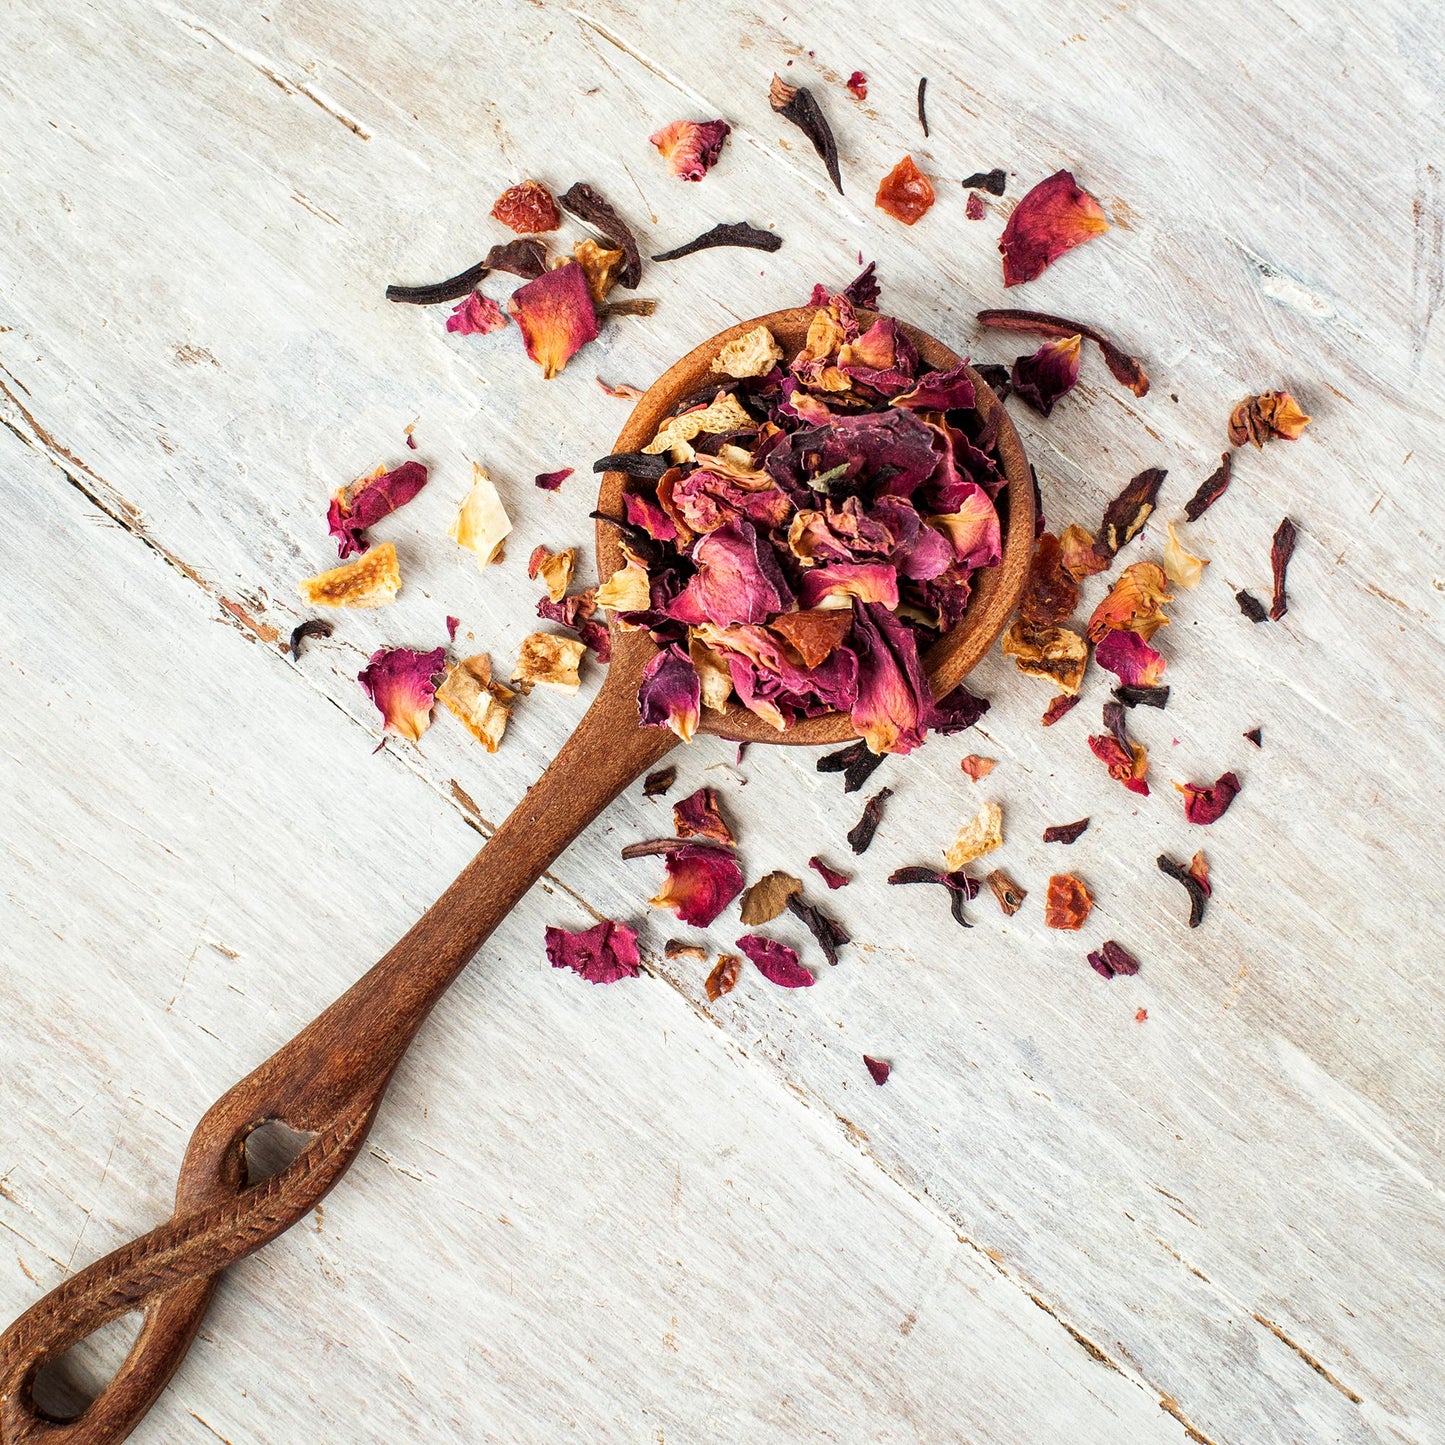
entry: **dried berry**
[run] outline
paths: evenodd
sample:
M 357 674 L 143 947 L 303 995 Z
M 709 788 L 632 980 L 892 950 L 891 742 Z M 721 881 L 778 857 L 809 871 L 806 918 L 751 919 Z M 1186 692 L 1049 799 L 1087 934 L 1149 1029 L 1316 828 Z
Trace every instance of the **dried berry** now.
M 1273 579 L 1272 602 L 1269 615 L 1276 622 L 1287 613 L 1286 578 L 1287 567 L 1296 545 L 1297 531 L 1291 520 L 1287 516 L 1279 525 L 1272 540 L 1271 551 L 1271 564 Z
M 1052 875 L 1048 883 L 1045 910 L 1045 924 L 1050 928 L 1075 932 L 1082 928 L 1093 906 L 1093 898 L 1086 886 L 1072 874 Z
M 1200 926 L 1204 916 L 1208 892 L 1200 880 L 1185 867 L 1167 856 L 1160 854 L 1156 861 L 1158 868 L 1167 875 L 1182 884 L 1189 893 L 1191 907 L 1188 927 L 1193 928 Z
M 1242 614 L 1252 622 L 1257 624 L 1266 622 L 1269 618 L 1268 610 L 1264 606 L 1254 595 L 1247 590 L 1242 589 L 1236 593 L 1236 601 Z
M 1092 968 L 1107 980 L 1119 975 L 1132 976 L 1139 972 L 1140 965 L 1135 957 L 1114 940 L 1104 942 L 1101 948 L 1088 954 L 1087 959 Z
M 787 909 L 801 920 L 815 939 L 830 965 L 836 965 L 838 961 L 838 948 L 852 940 L 839 923 L 815 905 L 809 903 L 799 894 L 794 894 L 787 899 Z
M 918 168 L 911 155 L 907 155 L 881 179 L 875 198 L 875 206 L 906 225 L 912 226 L 931 208 L 935 200 L 934 190 L 928 179 Z
M 1091 819 L 1086 817 L 1075 822 L 1063 825 L 1050 825 L 1043 831 L 1043 842 L 1072 845 L 1088 828 Z
M 1183 508 L 1187 521 L 1194 522 L 1225 493 L 1231 481 L 1233 452 L 1222 453 L 1220 467 L 1204 481 Z
M 1110 228 L 1097 199 L 1079 187 L 1070 171 L 1061 170 L 1033 187 L 1020 201 L 1009 218 L 998 246 L 1002 254 L 1005 287 L 1034 279 L 1059 256 Z
M 881 820 L 883 806 L 892 794 L 892 788 L 884 787 L 867 801 L 858 823 L 848 832 L 847 837 L 850 846 L 855 855 L 861 855 L 871 843 Z
M 1037 539 L 1024 591 L 1018 606 L 1019 617 L 1031 628 L 1047 628 L 1069 619 L 1078 604 L 1079 590 L 1073 577 L 1064 566 L 1059 540 L 1050 533 L 1045 532 Z
M 816 100 L 808 89 L 789 85 L 775 74 L 770 87 L 769 98 L 772 110 L 797 126 L 806 135 L 823 161 L 829 176 L 839 194 L 843 194 L 840 175 L 836 142 L 831 129 Z
M 1047 313 L 1014 309 L 990 309 L 977 313 L 976 319 L 982 326 L 1059 338 L 1078 336 L 1091 341 L 1098 346 L 1108 368 L 1115 378 L 1140 398 L 1149 391 L 1149 379 L 1141 363 L 1118 347 L 1107 335 L 1092 326 Z M 993 173 L 1001 177 L 1005 174 L 1000 171 Z M 1002 184 L 996 194 L 1002 194 Z
M 491 216 L 510 229 L 524 236 L 556 230 L 560 224 L 560 215 L 556 203 L 547 187 L 536 180 L 528 179 L 505 190 L 491 208 Z

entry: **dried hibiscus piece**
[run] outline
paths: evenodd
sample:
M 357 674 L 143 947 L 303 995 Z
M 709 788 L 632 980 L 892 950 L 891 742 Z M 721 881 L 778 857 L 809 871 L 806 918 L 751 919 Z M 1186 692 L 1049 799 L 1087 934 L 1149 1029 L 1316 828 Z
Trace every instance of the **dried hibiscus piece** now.
M 1271 564 L 1273 579 L 1272 602 L 1269 615 L 1276 622 L 1287 613 L 1286 578 L 1287 567 L 1296 545 L 1297 531 L 1292 521 L 1287 516 L 1276 529 L 1271 546 Z
M 1228 433 L 1231 446 L 1239 447 L 1250 441 L 1258 450 L 1267 441 L 1277 438 L 1291 441 L 1297 439 L 1311 420 L 1302 410 L 1289 392 L 1267 391 L 1244 399 L 1236 405 L 1229 418 Z
M 1167 473 L 1164 469 L 1150 468 L 1135 476 L 1106 509 L 1095 543 L 1095 553 L 1108 562 L 1141 530 L 1156 505 L 1159 489 Z
M 1113 939 L 1104 943 L 1101 948 L 1088 954 L 1087 960 L 1092 968 L 1107 980 L 1119 975 L 1130 976 L 1136 975 L 1140 968 L 1138 960 Z
M 1256 726 L 1244 732 L 1243 736 L 1253 744 L 1256 748 L 1262 748 L 1262 729 Z
M 1059 541 L 1063 565 L 1076 581 L 1106 570 L 1110 564 L 1108 559 L 1101 558 L 1095 550 L 1095 540 L 1092 534 L 1077 524 L 1070 524 L 1060 535 Z
M 742 870 L 729 850 L 685 842 L 665 855 L 666 882 L 658 895 L 648 901 L 654 906 L 671 909 L 678 919 L 692 926 L 703 927 L 710 925 L 743 889 Z
M 864 1054 L 862 1058 L 870 1076 L 875 1084 L 881 1086 L 887 1082 L 891 1073 L 891 1066 L 888 1062 Z
M 960 765 L 963 773 L 976 783 L 993 771 L 997 764 L 997 760 L 985 758 L 975 754 L 970 754 L 963 758 Z
M 1088 742 L 1091 750 L 1106 766 L 1110 775 L 1123 784 L 1126 789 L 1141 796 L 1148 796 L 1150 791 L 1148 783 L 1144 779 L 1148 769 L 1147 752 L 1142 746 L 1121 740 L 1112 734 L 1090 735 Z
M 815 905 L 808 903 L 800 894 L 791 896 L 787 902 L 787 909 L 803 922 L 822 950 L 829 965 L 835 965 L 839 962 L 838 948 L 852 940 L 841 925 Z
M 629 290 L 637 288 L 641 278 L 641 260 L 635 236 L 610 205 L 594 188 L 583 182 L 577 182 L 559 198 L 562 207 L 591 227 L 624 253 L 626 261 L 618 277 L 618 284 Z
M 1064 693 L 1077 694 L 1086 670 L 1089 650 L 1087 641 L 1078 633 L 1065 627 L 1032 628 L 1016 617 L 1002 636 L 1001 648 L 1005 655 L 1014 657 L 1017 669 L 1026 674 L 1048 678 Z
M 871 843 L 881 820 L 883 806 L 892 794 L 893 789 L 885 787 L 868 799 L 858 822 L 846 835 L 850 846 L 855 855 L 861 855 Z
M 1268 611 L 1260 601 L 1246 589 L 1242 589 L 1236 593 L 1236 601 L 1242 614 L 1252 622 L 1257 624 L 1266 622 L 1269 617 Z
M 505 538 L 511 533 L 512 525 L 495 486 L 484 469 L 474 462 L 472 486 L 447 534 L 461 546 L 475 553 L 479 570 L 500 559 Z
M 1032 629 L 1046 628 L 1064 622 L 1074 611 L 1080 598 L 1077 584 L 1065 565 L 1059 539 L 1045 531 L 1037 539 L 1025 588 L 1018 607 L 1019 618 Z
M 802 892 L 803 885 L 800 879 L 779 870 L 775 870 L 760 878 L 748 887 L 742 898 L 740 913 L 741 921 L 750 927 L 769 922 L 781 915 L 792 897 Z
M 489 267 L 484 260 L 443 281 L 411 286 L 390 283 L 385 290 L 385 299 L 394 302 L 417 305 L 433 305 L 466 297 L 488 273 Z
M 703 786 L 673 806 L 675 831 L 679 838 L 701 837 L 729 846 L 735 846 L 736 840 L 720 811 L 715 791 L 712 787 Z
M 1097 199 L 1079 187 L 1070 171 L 1061 170 L 1034 186 L 1019 202 L 1008 220 L 999 243 L 1006 287 L 1032 280 L 1059 256 L 1110 228 Z
M 583 268 L 576 261 L 569 261 L 518 288 L 508 300 L 507 309 L 517 321 L 528 357 L 541 366 L 544 379 L 555 378 L 579 348 L 598 336 L 597 316 Z
M 800 964 L 797 952 L 787 945 L 753 934 L 747 934 L 736 940 L 736 946 L 749 958 L 768 981 L 780 987 L 791 989 L 812 986 L 815 981 L 812 974 Z
M 1076 334 L 1045 342 L 1033 355 L 1017 357 L 1013 364 L 1011 378 L 1013 392 L 1047 418 L 1060 398 L 1074 387 L 1078 379 L 1082 338 Z
M 775 252 L 783 245 L 782 238 L 773 232 L 756 228 L 743 221 L 728 223 L 720 223 L 694 239 L 670 250 L 653 255 L 652 260 L 656 262 L 675 260 L 709 248 L 730 247 L 761 250 L 767 252 Z
M 639 694 L 639 716 L 643 726 L 668 726 L 685 742 L 690 741 L 695 731 L 700 714 L 701 688 L 697 670 L 688 655 L 674 643 L 649 660 L 645 668 Z
M 1155 688 L 1166 667 L 1166 659 L 1137 633 L 1127 629 L 1117 629 L 1107 633 L 1098 643 L 1095 652 L 1095 661 L 1103 668 L 1116 674 L 1123 686 L 1131 688 Z
M 1092 908 L 1094 900 L 1086 886 L 1075 876 L 1068 874 L 1050 876 L 1045 908 L 1045 924 L 1050 928 L 1075 932 L 1082 928 Z
M 830 178 L 839 194 L 843 194 L 839 168 L 837 145 L 831 129 L 816 100 L 808 89 L 790 85 L 774 74 L 768 95 L 772 110 L 798 127 L 809 139 L 823 162 Z
M 990 802 L 984 804 L 973 818 L 961 828 L 954 842 L 945 852 L 945 861 L 950 871 L 957 871 L 970 862 L 1000 847 L 1003 841 L 1001 805 Z
M 357 678 L 383 717 L 383 731 L 416 742 L 429 727 L 436 694 L 435 678 L 445 670 L 445 649 L 440 647 L 425 654 L 403 647 L 377 649 Z
M 546 633 L 534 633 L 523 639 L 511 680 L 524 692 L 529 692 L 534 685 L 540 684 L 568 693 L 575 693 L 580 685 L 579 667 L 586 648 L 582 641 Z
M 1166 591 L 1167 581 L 1162 567 L 1153 562 L 1138 562 L 1126 568 L 1092 614 L 1087 629 L 1090 640 L 1101 643 L 1109 631 L 1128 629 L 1147 641 L 1161 627 L 1169 623 L 1161 605 L 1172 600 L 1172 595 Z
M 967 198 L 965 205 L 965 216 L 968 221 L 980 221 L 984 219 L 987 213 L 987 206 L 981 195 L 976 192 L 971 192 Z
M 564 481 L 574 474 L 574 468 L 569 467 L 554 471 L 538 474 L 534 480 L 536 486 L 540 489 L 550 491 L 557 491 Z
M 985 880 L 1004 914 L 1012 917 L 1018 912 L 1027 895 L 1024 889 L 1010 878 L 1003 870 L 995 869 L 987 875 Z
M 817 759 L 816 770 L 820 772 L 839 772 L 844 774 L 844 794 L 858 791 L 884 760 L 885 755 L 872 753 L 867 747 L 866 743 L 861 740 Z
M 716 965 L 707 977 L 704 987 L 709 1002 L 714 1002 L 720 997 L 732 991 L 735 986 L 740 973 L 743 961 L 738 954 L 720 954 Z
M 1002 197 L 1006 190 L 1007 172 L 1002 168 L 996 168 L 986 172 L 976 172 L 963 179 L 961 183 L 963 188 L 984 190 L 995 196 Z
M 1185 505 L 1184 511 L 1187 521 L 1194 522 L 1225 493 L 1229 486 L 1232 473 L 1232 451 L 1221 454 L 1221 465 L 1199 487 L 1192 498 Z
M 844 84 L 851 94 L 859 101 L 865 100 L 867 96 L 867 77 L 861 70 L 854 70 Z
M 401 586 L 401 577 L 395 547 L 389 542 L 372 548 L 363 555 L 343 565 L 302 580 L 297 586 L 302 598 L 311 605 L 329 607 L 375 608 L 392 603 Z
M 492 217 L 518 234 L 529 235 L 556 230 L 560 224 L 560 216 L 556 203 L 547 187 L 539 181 L 528 179 L 506 189 L 498 198 L 491 209 Z
M 645 777 L 643 791 L 645 796 L 650 798 L 666 794 L 676 780 L 677 770 L 675 766 L 669 766 L 651 772 Z
M 446 321 L 445 328 L 448 332 L 462 335 L 487 334 L 505 328 L 509 323 L 508 318 L 495 301 L 478 291 L 472 291 L 457 305 Z
M 1202 785 L 1189 783 L 1173 785 L 1183 795 L 1186 818 L 1192 823 L 1206 825 L 1218 820 L 1227 810 L 1243 786 L 1237 776 L 1231 771 L 1222 774 L 1213 785 Z
M 842 297 L 857 308 L 872 309 L 877 307 L 880 297 L 880 287 L 876 274 L 876 262 L 870 261 L 859 274 L 841 292 Z M 818 305 L 827 305 L 826 297 L 820 301 L 814 301 Z
M 991 309 L 977 313 L 977 321 L 983 326 L 1059 338 L 1080 337 L 1091 341 L 1098 346 L 1107 366 L 1116 380 L 1141 397 L 1149 393 L 1149 379 L 1141 364 L 1122 350 L 1107 336 L 1096 328 L 1051 314 L 1025 310 L 1005 309 Z M 1001 185 L 997 194 L 1003 194 Z
M 1146 706 L 1163 710 L 1167 705 L 1170 693 L 1169 686 L 1123 684 L 1111 690 L 1113 697 L 1125 707 Z
M 1198 585 L 1205 566 L 1209 565 L 1209 560 L 1194 556 L 1185 550 L 1177 537 L 1174 521 L 1167 523 L 1167 541 L 1163 551 L 1163 567 L 1168 578 L 1178 585 L 1191 589 Z
M 946 887 L 950 896 L 950 911 L 956 922 L 966 928 L 971 927 L 963 911 L 964 904 L 977 896 L 979 884 L 959 869 L 945 871 L 919 866 L 907 866 L 895 870 L 886 881 L 891 885 L 934 884 Z
M 303 621 L 291 631 L 289 642 L 289 650 L 293 660 L 299 658 L 302 641 L 313 637 L 328 638 L 333 634 L 333 624 L 326 620 L 318 618 L 313 618 Z
M 635 931 L 624 924 L 604 920 L 589 929 L 572 932 L 548 926 L 545 931 L 547 957 L 553 968 L 569 968 L 591 983 L 606 984 L 638 976 L 640 958 Z
M 1086 817 L 1073 823 L 1062 825 L 1050 825 L 1043 831 L 1043 842 L 1072 845 L 1087 829 L 1091 819 Z
M 445 679 L 436 689 L 436 696 L 490 754 L 497 752 L 510 715 L 509 703 L 516 694 L 493 680 L 489 655 L 481 653 L 466 658 L 448 668 Z
M 927 177 L 919 170 L 911 155 L 906 155 L 881 179 L 875 198 L 875 206 L 906 225 L 912 226 L 931 208 L 935 200 L 935 192 Z
M 1044 713 L 1041 720 L 1043 726 L 1051 726 L 1079 703 L 1080 699 L 1077 694 L 1060 694 L 1051 700 Z
M 815 855 L 808 860 L 808 866 L 814 869 L 820 876 L 831 891 L 845 886 L 851 882 L 851 876 L 831 867 Z
M 352 482 L 335 493 L 328 508 L 328 530 L 338 543 L 338 554 L 342 558 L 361 553 L 366 549 L 365 531 L 414 498 L 428 482 L 427 468 L 416 461 L 409 461 L 389 471 L 379 467 L 369 475 Z
M 1189 869 L 1162 853 L 1155 861 L 1160 870 L 1183 885 L 1189 893 L 1191 906 L 1189 928 L 1197 928 L 1203 920 L 1208 894 L 1207 888 Z
M 666 162 L 670 173 L 683 181 L 699 182 L 716 163 L 732 128 L 724 121 L 719 119 L 710 122 L 674 121 L 649 137 L 649 143 L 655 147 Z

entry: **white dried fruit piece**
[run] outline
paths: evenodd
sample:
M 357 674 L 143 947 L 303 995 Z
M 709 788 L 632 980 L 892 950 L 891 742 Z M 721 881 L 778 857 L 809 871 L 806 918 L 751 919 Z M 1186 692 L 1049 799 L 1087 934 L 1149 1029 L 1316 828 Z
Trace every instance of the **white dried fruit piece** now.
M 547 633 L 533 633 L 523 640 L 512 679 L 523 692 L 529 691 L 533 685 L 540 684 L 574 694 L 580 686 L 579 666 L 586 649 L 582 641 Z
M 711 364 L 712 372 L 736 378 L 745 378 L 765 375 L 785 354 L 766 325 L 759 325 L 721 348 Z
M 648 569 L 635 559 L 629 558 L 625 566 L 617 570 L 596 590 L 596 604 L 613 611 L 640 611 L 648 609 L 651 603 L 651 596 Z
M 489 753 L 497 752 L 510 716 L 509 703 L 515 695 L 511 689 L 493 681 L 489 655 L 482 653 L 465 658 L 449 667 L 445 678 L 435 695 Z
M 394 600 L 401 586 L 401 576 L 395 546 L 389 542 L 373 547 L 350 562 L 303 580 L 298 586 L 301 597 L 312 606 L 374 609 L 389 604 Z
M 755 429 L 756 424 L 730 392 L 718 396 L 705 407 L 688 411 L 665 422 L 651 441 L 641 449 L 644 453 L 655 454 L 682 449 L 687 455 L 682 459 L 691 459 L 692 448 L 684 446 L 702 432 L 711 434 Z
M 1164 548 L 1162 558 L 1165 574 L 1173 582 L 1190 590 L 1199 584 L 1204 566 L 1210 565 L 1208 559 L 1193 556 L 1184 549 L 1175 532 L 1175 525 L 1172 521 L 1167 524 L 1168 539 Z
M 954 871 L 1001 846 L 1003 841 L 1001 807 L 996 803 L 985 803 L 979 811 L 960 831 L 954 843 L 944 854 L 948 870 Z
M 512 525 L 494 485 L 482 467 L 473 462 L 473 484 L 447 534 L 460 545 L 475 552 L 479 569 L 501 558 L 503 542 L 512 529 Z
M 549 598 L 552 602 L 560 602 L 565 596 L 574 574 L 576 559 L 576 549 L 568 549 L 554 554 L 542 545 L 533 550 L 527 571 L 530 578 L 535 579 L 540 576 L 546 586 Z
M 689 640 L 689 656 L 699 676 L 701 705 L 710 710 L 721 712 L 726 711 L 733 687 L 730 669 L 724 657 L 704 641 L 694 635 Z
M 1004 633 L 1000 645 L 1004 655 L 1013 657 L 1019 671 L 1051 680 L 1060 690 L 1070 695 L 1077 695 L 1087 668 L 1089 653 L 1088 641 L 1080 634 L 1066 627 L 1030 628 L 1017 616 Z

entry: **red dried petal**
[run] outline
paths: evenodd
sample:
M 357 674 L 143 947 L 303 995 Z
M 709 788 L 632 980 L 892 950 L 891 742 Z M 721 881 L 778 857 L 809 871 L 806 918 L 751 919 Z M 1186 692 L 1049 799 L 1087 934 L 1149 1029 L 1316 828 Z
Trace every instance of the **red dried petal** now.
M 1126 629 L 1117 629 L 1106 634 L 1095 648 L 1095 661 L 1103 668 L 1116 674 L 1124 687 L 1152 687 L 1157 685 L 1166 667 L 1166 659 L 1136 632 Z
M 644 726 L 668 726 L 684 741 L 690 741 L 697 726 L 701 704 L 701 685 L 697 670 L 686 652 L 674 644 L 657 654 L 646 666 L 638 695 L 640 721 Z
M 1017 358 L 1013 364 L 1011 379 L 1014 392 L 1047 418 L 1058 400 L 1075 386 L 1079 375 L 1082 337 L 1074 335 L 1044 342 L 1034 354 Z
M 1125 788 L 1142 796 L 1148 796 L 1150 789 L 1144 778 L 1148 768 L 1147 750 L 1136 744 L 1126 745 L 1112 734 L 1090 735 L 1088 742 L 1091 750 L 1107 766 L 1110 776 L 1124 784 Z
M 572 933 L 549 925 L 545 931 L 547 957 L 554 968 L 569 968 L 592 984 L 606 984 L 638 976 L 640 959 L 636 931 L 623 924 L 605 920 L 588 929 Z
M 875 206 L 905 224 L 912 226 L 931 208 L 935 200 L 934 190 L 928 179 L 918 168 L 911 155 L 906 155 L 880 182 L 875 199 Z
M 1067 931 L 1076 931 L 1082 928 L 1092 908 L 1094 900 L 1086 886 L 1075 875 L 1063 874 L 1050 877 L 1046 896 L 1045 921 L 1047 927 Z
M 1119 975 L 1132 976 L 1139 972 L 1140 965 L 1135 957 L 1114 940 L 1104 942 L 1101 948 L 1088 954 L 1086 959 L 1094 970 L 1107 980 Z
M 1186 817 L 1192 823 L 1203 825 L 1211 824 L 1223 815 L 1243 787 L 1236 775 L 1231 771 L 1221 775 L 1212 786 L 1187 783 L 1174 785 L 1183 796 Z
M 701 837 L 730 846 L 735 845 L 736 840 L 720 811 L 714 788 L 704 786 L 675 804 L 673 809 L 675 829 L 678 838 Z
M 1032 628 L 1046 628 L 1066 621 L 1076 608 L 1079 598 L 1078 584 L 1065 566 L 1059 539 L 1046 531 L 1037 540 L 1025 589 L 1018 608 L 1019 616 Z
M 1032 280 L 1059 256 L 1110 228 L 1097 199 L 1079 187 L 1070 171 L 1061 170 L 1032 188 L 1017 204 L 1006 225 L 998 246 L 1002 254 L 1005 286 L 1011 286 Z
M 984 219 L 987 213 L 987 206 L 981 194 L 976 191 L 971 191 L 965 205 L 965 216 L 968 221 L 979 221 Z
M 562 370 L 578 349 L 598 335 L 597 318 L 583 268 L 573 260 L 517 288 L 508 300 L 507 309 L 518 322 L 528 357 L 542 366 L 544 379 L 550 379 Z
M 506 327 L 509 323 L 507 316 L 495 301 L 479 292 L 473 291 L 456 306 L 445 323 L 445 329 L 449 332 L 465 335 L 486 334 Z
M 665 859 L 666 881 L 660 893 L 650 901 L 654 906 L 669 908 L 683 922 L 699 927 L 709 926 L 742 890 L 744 881 L 741 869 L 731 853 L 720 848 L 691 844 L 683 844 L 667 854 Z
M 780 987 L 791 989 L 809 987 L 815 983 L 813 975 L 800 964 L 797 952 L 788 946 L 755 934 L 740 936 L 735 945 L 749 958 L 768 981 Z
M 557 490 L 567 478 L 574 474 L 574 469 L 569 467 L 555 471 L 539 474 L 535 478 L 535 485 L 541 489 L 551 491 Z
M 519 234 L 528 235 L 549 232 L 557 229 L 560 224 L 560 212 L 548 188 L 539 181 L 529 179 L 506 189 L 492 206 L 491 216 Z
M 819 857 L 815 856 L 808 859 L 808 866 L 817 871 L 831 891 L 845 886 L 851 882 L 851 876 L 833 868 L 824 862 Z
M 685 181 L 696 182 L 701 180 L 717 161 L 732 127 L 720 119 L 703 123 L 681 120 L 671 123 L 648 138 L 664 159 L 671 174 Z
M 1060 694 L 1052 699 L 1045 711 L 1042 718 L 1042 726 L 1051 726 L 1079 703 L 1080 699 L 1078 695 Z
M 364 531 L 413 499 L 427 483 L 428 469 L 418 462 L 409 461 L 394 469 L 362 478 L 341 489 L 333 496 L 328 511 L 328 530 L 338 543 L 338 553 L 341 558 L 364 552 L 368 545 Z
M 1212 890 L 1209 875 L 1209 866 L 1202 849 L 1194 854 L 1187 869 L 1188 874 L 1196 879 L 1206 896 L 1211 896 Z
M 887 1082 L 891 1072 L 891 1066 L 888 1062 L 863 1054 L 862 1059 L 874 1083 L 881 1086 Z

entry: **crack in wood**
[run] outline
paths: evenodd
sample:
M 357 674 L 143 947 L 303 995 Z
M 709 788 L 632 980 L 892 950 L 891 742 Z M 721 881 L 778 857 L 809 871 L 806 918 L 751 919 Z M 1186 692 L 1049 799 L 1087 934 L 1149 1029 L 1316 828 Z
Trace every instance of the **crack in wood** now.
M 1327 1367 L 1309 1352 L 1285 1333 L 1280 1327 L 1258 1312 L 1254 1312 L 1252 1318 L 1293 1351 L 1308 1365 L 1356 1406 L 1362 1404 L 1362 1397 L 1336 1377 Z

